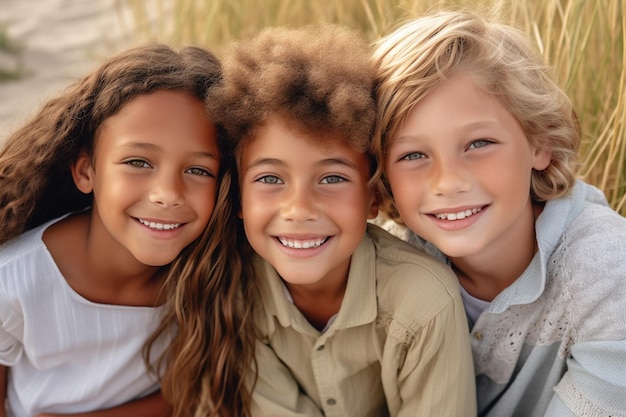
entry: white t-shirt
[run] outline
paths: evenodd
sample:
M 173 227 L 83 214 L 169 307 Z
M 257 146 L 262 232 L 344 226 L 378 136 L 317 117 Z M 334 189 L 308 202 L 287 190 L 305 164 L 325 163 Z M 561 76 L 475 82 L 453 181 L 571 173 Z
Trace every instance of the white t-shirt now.
M 468 319 L 470 326 L 470 330 L 482 312 L 488 308 L 490 304 L 490 302 L 475 297 L 470 294 L 460 285 L 459 285 L 461 296 Z
M 42 239 L 43 231 L 57 219 L 24 234 L 0 247 L 0 364 L 8 367 L 8 416 L 30 417 L 39 413 L 77 413 L 112 407 L 149 394 L 160 388 L 156 376 L 147 372 L 142 355 L 143 344 L 156 328 L 161 317 L 162 308 L 140 307 L 98 304 L 85 299 L 72 289 L 61 274 Z M 153 349 L 152 358 L 158 358 L 165 348 L 168 336 L 161 339 Z

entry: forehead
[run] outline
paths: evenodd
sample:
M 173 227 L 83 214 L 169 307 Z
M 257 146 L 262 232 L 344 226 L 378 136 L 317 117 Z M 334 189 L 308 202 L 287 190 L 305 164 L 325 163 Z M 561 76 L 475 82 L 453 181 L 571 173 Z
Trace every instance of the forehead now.
M 132 143 L 141 144 L 145 146 L 152 145 L 163 148 L 181 150 L 196 150 L 209 151 L 215 154 L 219 152 L 215 124 L 211 122 L 206 114 L 203 102 L 187 92 L 160 90 L 153 93 L 139 95 L 123 105 L 117 113 L 105 119 L 97 130 L 95 147 L 100 151 L 105 147 L 109 148 Z
M 257 159 L 279 160 L 286 164 L 300 165 L 301 166 L 323 160 L 330 160 L 339 157 L 346 161 L 351 161 L 355 166 L 365 164 L 369 166 L 367 154 L 349 145 L 346 140 L 331 134 L 318 134 L 305 132 L 280 119 L 270 119 L 257 128 L 254 132 L 241 146 L 239 152 L 239 162 L 243 164 L 242 169 Z
M 488 124 L 507 126 L 513 124 L 517 125 L 517 119 L 498 99 L 495 95 L 486 90 L 483 85 L 470 74 L 462 72 L 457 73 L 442 81 L 433 89 L 426 94 L 408 110 L 406 115 L 393 134 L 392 139 L 396 139 L 406 134 L 436 127 L 441 132 L 460 127 Z

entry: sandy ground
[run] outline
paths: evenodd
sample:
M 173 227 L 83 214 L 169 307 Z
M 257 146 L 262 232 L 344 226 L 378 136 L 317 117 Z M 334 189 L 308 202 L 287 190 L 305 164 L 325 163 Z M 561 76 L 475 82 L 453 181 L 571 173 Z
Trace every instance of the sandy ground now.
M 131 44 L 128 23 L 131 20 L 124 5 L 120 6 L 113 0 L 0 0 L 0 26 L 4 28 L 10 40 L 20 43 L 23 49 L 17 56 L 0 52 L 0 66 L 6 70 L 21 65 L 25 75 L 16 81 L 0 81 L 0 147 L 9 134 L 13 130 L 36 112 L 43 102 L 91 70 L 106 56 Z

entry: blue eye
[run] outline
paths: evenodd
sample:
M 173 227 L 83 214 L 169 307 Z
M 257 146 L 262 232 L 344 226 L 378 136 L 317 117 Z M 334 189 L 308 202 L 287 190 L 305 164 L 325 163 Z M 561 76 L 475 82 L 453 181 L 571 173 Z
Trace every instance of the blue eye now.
M 326 184 L 334 184 L 346 181 L 346 179 L 338 175 L 330 175 L 328 176 L 323 178 L 321 182 L 321 183 Z
M 256 180 L 259 182 L 269 184 L 282 184 L 282 180 L 276 176 L 272 175 L 265 175 L 267 176 L 263 176 Z
M 401 157 L 400 160 L 416 160 L 425 158 L 425 156 L 423 153 L 419 152 L 412 152 L 407 154 L 406 154 Z
M 472 149 L 481 148 L 487 146 L 493 142 L 483 139 L 478 139 L 480 140 L 473 141 L 468 147 L 468 149 Z

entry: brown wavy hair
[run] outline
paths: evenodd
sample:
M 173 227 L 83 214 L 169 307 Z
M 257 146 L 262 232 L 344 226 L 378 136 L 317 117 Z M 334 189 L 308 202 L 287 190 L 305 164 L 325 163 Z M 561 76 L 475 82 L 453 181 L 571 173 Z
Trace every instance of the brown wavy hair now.
M 165 45 L 148 45 L 125 51 L 108 59 L 96 70 L 68 88 L 56 97 L 47 101 L 33 118 L 9 136 L 0 153 L 0 244 L 47 221 L 73 211 L 84 209 L 92 204 L 92 195 L 85 195 L 76 188 L 70 172 L 71 165 L 84 150 L 92 157 L 97 130 L 104 120 L 117 113 L 123 105 L 139 95 L 161 90 L 180 90 L 190 92 L 201 100 L 219 76 L 220 63 L 214 56 L 201 48 L 189 47 L 177 53 Z
M 517 119 L 531 144 L 540 150 L 549 150 L 552 154 L 550 165 L 543 171 L 533 170 L 529 192 L 536 203 L 565 196 L 575 184 L 575 174 L 578 167 L 577 153 L 580 142 L 580 128 L 570 100 L 564 91 L 554 80 L 551 71 L 526 34 L 516 28 L 482 16 L 470 10 L 447 11 L 443 10 L 406 22 L 376 42 L 374 52 L 377 69 L 377 91 L 378 113 L 374 142 L 375 155 L 384 160 L 393 136 L 414 106 L 447 78 L 458 72 L 468 73 L 488 94 L 492 95 Z M 390 188 L 383 173 L 384 195 L 382 208 L 390 217 L 399 220 Z
M 196 245 L 189 245 L 173 264 L 165 282 L 165 289 L 170 305 L 159 328 L 148 342 L 146 356 L 149 357 L 149 347 L 164 333 L 168 332 L 172 323 L 178 327 L 177 333 L 161 360 L 165 370 L 161 383 L 163 395 L 174 404 L 173 417 L 205 416 L 216 417 L 229 417 L 250 416 L 249 406 L 255 375 L 254 349 L 256 338 L 251 318 L 252 299 L 258 296 L 252 278 L 253 274 L 251 263 L 243 261 L 252 259 L 252 252 L 238 223 L 237 212 L 233 207 L 237 192 L 237 183 L 233 179 L 234 163 L 230 162 L 220 178 L 216 205 L 208 226 Z
M 214 55 L 201 48 L 189 46 L 176 51 L 163 44 L 150 44 L 126 50 L 105 60 L 97 69 L 44 104 L 34 117 L 9 137 L 0 154 L 0 244 L 47 221 L 67 213 L 84 209 L 92 205 L 92 196 L 83 194 L 75 187 L 70 170 L 72 164 L 83 150 L 93 157 L 94 142 L 101 124 L 137 96 L 161 90 L 187 91 L 203 102 L 209 90 L 220 77 L 220 63 Z M 164 397 L 173 404 L 173 416 L 193 416 L 198 408 L 210 409 L 206 416 L 247 416 L 250 394 L 244 382 L 253 363 L 251 333 L 246 331 L 248 312 L 244 301 L 252 290 L 245 284 L 246 268 L 239 255 L 246 252 L 237 248 L 229 196 L 232 164 L 228 158 L 228 143 L 219 136 L 220 151 L 226 154 L 220 166 L 218 195 L 213 214 L 203 234 L 183 250 L 172 264 L 164 279 L 165 316 L 159 328 L 146 345 L 145 356 L 148 362 L 151 344 L 162 335 L 175 328 L 174 338 L 155 369 L 165 369 L 161 384 Z

